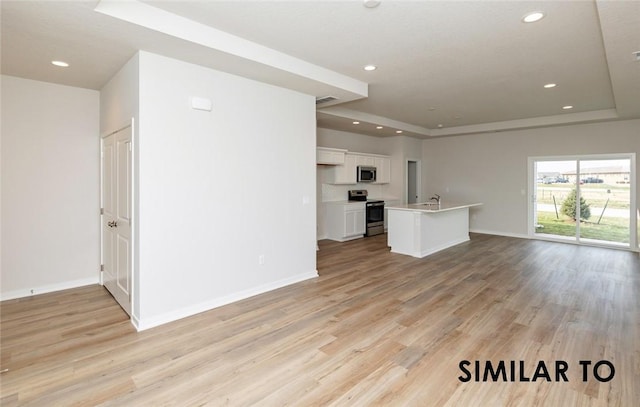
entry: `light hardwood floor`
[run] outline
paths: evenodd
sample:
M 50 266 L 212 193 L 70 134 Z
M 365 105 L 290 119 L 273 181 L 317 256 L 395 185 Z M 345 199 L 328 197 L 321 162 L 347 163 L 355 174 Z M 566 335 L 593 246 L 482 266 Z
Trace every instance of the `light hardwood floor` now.
M 117 406 L 282 405 L 309 406 L 339 405 L 344 406 L 637 406 L 640 399 L 640 263 L 637 253 L 474 234 L 471 241 L 421 260 L 390 253 L 387 248 L 385 235 L 344 243 L 321 241 L 317 264 L 320 277 L 143 332 L 137 333 L 104 288 L 93 286 L 1 303 L 1 405 L 70 406 L 108 405 Z M 525 374 L 530 380 L 539 361 L 544 361 L 553 381 L 505 382 L 460 382 L 462 360 L 497 363 L 524 360 Z M 615 377 L 606 383 L 594 379 L 591 368 L 600 360 L 608 360 L 615 368 Z M 555 382 L 555 361 L 567 362 L 567 381 Z M 581 360 L 591 361 L 588 380 L 583 382 Z M 604 365 L 597 372 L 605 378 L 611 371 Z

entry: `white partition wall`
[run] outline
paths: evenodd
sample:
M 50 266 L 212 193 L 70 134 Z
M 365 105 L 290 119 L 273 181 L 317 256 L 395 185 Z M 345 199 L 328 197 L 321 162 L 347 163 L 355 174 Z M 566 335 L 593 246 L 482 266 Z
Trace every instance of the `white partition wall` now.
M 138 253 L 139 310 L 135 318 L 138 328 L 146 328 L 252 295 L 315 276 L 316 221 L 315 206 L 315 101 L 314 97 L 145 52 L 140 52 L 140 109 L 138 143 Z M 212 110 L 193 109 L 193 98 L 209 102 Z

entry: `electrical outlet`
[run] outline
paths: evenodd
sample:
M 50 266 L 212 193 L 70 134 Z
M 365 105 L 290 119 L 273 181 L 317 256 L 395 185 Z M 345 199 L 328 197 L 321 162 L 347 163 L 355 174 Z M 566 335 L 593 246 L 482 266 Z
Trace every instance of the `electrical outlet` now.
M 265 261 L 265 257 L 264 254 L 260 254 L 258 259 L 259 265 L 264 265 Z

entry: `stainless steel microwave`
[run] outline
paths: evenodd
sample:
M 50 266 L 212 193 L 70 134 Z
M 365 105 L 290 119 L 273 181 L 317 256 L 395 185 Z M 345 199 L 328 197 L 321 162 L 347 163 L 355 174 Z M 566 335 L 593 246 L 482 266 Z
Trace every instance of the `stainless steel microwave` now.
M 357 166 L 357 182 L 375 182 L 376 180 L 376 167 L 361 166 Z

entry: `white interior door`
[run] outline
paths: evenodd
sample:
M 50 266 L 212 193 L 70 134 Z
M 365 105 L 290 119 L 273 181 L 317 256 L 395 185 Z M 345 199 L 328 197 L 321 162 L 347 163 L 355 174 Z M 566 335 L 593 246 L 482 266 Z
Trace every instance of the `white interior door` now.
M 102 240 L 103 266 L 102 282 L 105 286 L 127 313 L 131 314 L 131 280 L 132 261 L 131 250 L 132 172 L 131 126 L 103 138 L 102 150 L 102 191 L 103 207 L 102 226 L 103 236 Z

